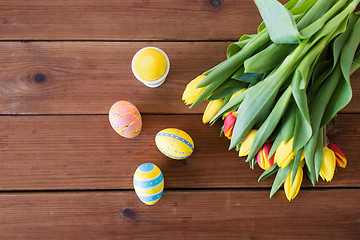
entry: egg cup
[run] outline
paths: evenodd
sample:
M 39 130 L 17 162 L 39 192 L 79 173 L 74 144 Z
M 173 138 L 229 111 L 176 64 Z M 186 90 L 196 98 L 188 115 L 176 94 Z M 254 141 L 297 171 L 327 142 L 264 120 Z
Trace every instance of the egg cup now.
M 132 71 L 133 73 L 136 78 L 145 85 L 152 88 L 158 87 L 164 83 L 169 72 L 170 68 L 170 62 L 168 57 L 166 53 L 162 50 L 156 47 L 146 47 L 141 49 L 134 55 L 131 65 Z M 166 60 L 167 66 L 164 74 L 159 78 L 153 81 L 148 81 L 143 79 L 135 72 L 134 65 L 134 61 L 138 54 L 143 50 L 145 50 L 146 49 L 155 49 L 161 52 L 164 56 Z

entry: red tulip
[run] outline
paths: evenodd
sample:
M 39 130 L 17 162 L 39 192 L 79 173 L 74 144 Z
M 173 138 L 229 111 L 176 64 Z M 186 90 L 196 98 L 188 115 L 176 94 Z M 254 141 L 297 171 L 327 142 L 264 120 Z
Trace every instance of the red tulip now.
M 238 115 L 234 112 L 229 112 L 224 121 L 224 128 L 223 126 L 224 135 L 229 139 L 231 139 L 233 131 L 233 129 L 237 116 Z
M 342 152 L 338 146 L 333 143 L 329 143 L 327 147 L 332 150 L 335 154 L 336 160 L 336 166 L 338 166 L 344 168 L 345 168 L 347 164 L 347 160 L 343 152 Z
M 269 159 L 268 160 L 270 150 L 272 146 L 272 143 L 268 142 L 265 142 L 265 143 L 258 153 L 256 157 L 258 165 L 263 169 L 266 170 L 270 169 L 273 166 L 274 162 L 274 155 Z

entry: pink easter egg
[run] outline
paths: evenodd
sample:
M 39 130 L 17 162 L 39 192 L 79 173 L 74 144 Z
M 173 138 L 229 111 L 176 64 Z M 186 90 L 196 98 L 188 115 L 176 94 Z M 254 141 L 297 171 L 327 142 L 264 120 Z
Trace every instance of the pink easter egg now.
M 125 101 L 119 101 L 114 103 L 111 108 L 109 112 L 109 120 L 112 127 L 118 134 L 122 136 L 127 138 L 131 138 L 135 137 L 140 133 L 142 126 L 142 121 L 140 113 L 136 107 L 132 103 Z

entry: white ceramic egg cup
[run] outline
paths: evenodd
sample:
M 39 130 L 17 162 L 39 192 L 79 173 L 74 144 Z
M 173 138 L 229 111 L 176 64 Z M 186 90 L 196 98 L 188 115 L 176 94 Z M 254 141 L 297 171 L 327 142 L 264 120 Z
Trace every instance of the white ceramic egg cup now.
M 141 49 L 134 55 L 131 65 L 132 71 L 133 73 L 136 78 L 145 85 L 152 88 L 158 87 L 164 83 L 169 72 L 170 66 L 170 62 L 168 57 L 166 53 L 162 50 L 156 47 L 146 47 Z M 147 81 L 140 78 L 141 77 L 137 75 L 134 68 L 134 60 L 141 51 L 146 49 L 155 49 L 161 52 L 165 57 L 167 63 L 167 67 L 165 73 L 159 79 L 152 81 Z

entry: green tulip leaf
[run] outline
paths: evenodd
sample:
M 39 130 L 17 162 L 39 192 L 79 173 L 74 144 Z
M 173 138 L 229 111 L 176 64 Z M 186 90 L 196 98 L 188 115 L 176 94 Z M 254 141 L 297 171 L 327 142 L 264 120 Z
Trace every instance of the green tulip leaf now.
M 305 48 L 307 42 L 304 41 L 293 51 L 273 73 L 269 75 L 262 81 L 259 83 L 263 83 L 258 91 L 247 94 L 244 100 L 240 106 L 238 112 L 238 116 L 234 126 L 233 133 L 231 140 L 229 149 L 234 148 L 238 143 L 242 142 L 247 134 L 255 124 L 259 122 L 264 120 L 270 112 L 275 100 L 277 94 L 279 89 L 289 76 L 294 68 L 294 66 L 298 58 L 303 52 L 304 46 Z M 256 87 L 257 85 L 253 86 Z
M 221 106 L 221 108 L 225 106 L 229 101 L 231 99 L 231 95 L 229 95 L 225 97 Z
M 238 52 L 248 44 L 252 38 L 253 39 L 256 35 L 257 34 L 249 35 L 245 34 L 240 38 L 238 42 L 233 43 L 228 46 L 227 53 L 227 58 L 229 58 Z
M 273 183 L 270 194 L 270 198 L 274 195 L 281 186 L 285 180 L 291 172 L 294 160 L 290 160 L 292 161 L 284 168 L 280 168 L 278 171 Z
M 352 96 L 352 92 L 350 82 L 346 81 L 345 77 L 341 77 L 333 95 L 330 100 L 325 110 L 321 125 L 322 126 L 326 125 L 335 115 L 337 112 L 348 104 Z M 352 46 L 356 45 L 351 41 L 356 41 L 356 36 L 349 39 L 351 33 L 356 35 L 356 27 L 354 27 L 355 23 L 359 21 L 359 16 L 352 14 L 349 20 L 348 26 L 345 32 L 335 39 L 333 46 L 333 58 L 334 60 L 333 67 L 330 69 L 333 70 L 337 62 L 340 57 L 341 51 L 347 42 L 352 42 L 351 45 Z M 320 82 L 313 88 L 319 88 Z M 357 29 L 359 29 L 359 25 L 357 25 Z M 348 56 L 344 58 L 352 58 Z M 351 51 L 355 51 L 351 49 L 350 54 L 351 55 Z M 309 93 L 313 95 L 316 93 Z M 348 61 L 344 60 L 348 63 L 349 65 Z
M 310 172 L 308 168 L 307 169 L 307 173 L 308 177 L 311 182 L 314 187 L 316 183 L 316 177 L 314 171 Z
M 304 115 L 303 115 L 299 109 L 300 108 L 297 108 L 295 116 L 295 126 L 293 135 L 294 139 L 293 144 L 293 151 L 296 151 L 305 146 L 306 143 L 308 142 L 312 135 L 312 128 L 310 122 L 310 116 L 308 120 Z M 308 109 L 307 104 L 305 108 L 308 113 Z
M 311 102 L 309 107 L 310 111 L 311 127 L 313 132 L 311 138 L 305 146 L 305 159 L 309 172 L 312 172 L 314 168 L 314 158 L 317 139 L 318 132 L 323 118 L 324 113 L 331 98 L 342 76 L 339 64 L 337 64 L 335 68 L 326 80 L 324 81 Z M 336 23 L 337 29 L 331 31 L 317 43 L 313 49 L 315 49 L 319 46 L 324 45 L 340 33 L 344 32 L 346 24 L 345 25 L 347 17 L 343 17 L 343 14 L 346 9 L 349 9 L 350 4 L 343 11 L 331 20 L 328 22 L 330 22 L 335 18 L 342 16 L 343 22 L 341 23 Z M 315 174 L 312 174 L 312 180 L 316 179 Z
M 241 82 L 252 83 L 256 83 L 262 80 L 264 75 L 265 74 L 259 73 L 245 73 L 241 75 L 236 77 L 235 79 L 233 76 L 233 80 L 234 79 Z
M 295 6 L 294 6 L 289 9 L 287 6 L 287 5 L 289 2 L 284 5 L 284 6 L 288 8 L 293 16 L 297 15 L 301 15 L 301 16 L 307 13 L 316 2 L 318 0 L 307 0 L 303 1 L 298 1 Z
M 259 33 L 265 29 L 266 29 L 266 26 L 264 22 L 262 22 L 258 27 L 257 32 Z
M 334 0 L 320 0 L 318 5 L 315 5 L 303 19 L 299 21 L 298 27 L 302 28 L 305 23 L 307 27 L 303 28 L 300 32 L 302 38 L 309 38 L 312 36 L 321 29 L 322 29 L 326 22 L 340 9 L 345 5 L 346 1 L 347 0 L 342 0 L 334 2 Z M 307 22 L 313 22 L 310 24 L 306 24 Z M 314 21 L 312 20 L 317 19 Z
M 274 44 L 274 43 L 260 52 L 256 54 L 249 58 L 244 62 L 245 72 L 250 73 L 265 73 L 273 69 L 277 66 L 281 64 L 286 57 L 287 56 L 295 49 L 296 45 L 292 44 Z
M 255 164 L 257 163 L 256 158 L 251 158 L 253 159 L 249 160 L 250 169 L 254 169 Z
M 336 15 L 334 16 L 328 21 L 324 25 L 314 36 L 311 41 L 308 47 L 311 47 L 321 39 L 326 36 L 331 35 L 332 35 L 332 39 L 333 38 L 339 34 L 344 32 L 346 29 L 347 24 L 346 24 L 349 17 L 352 12 L 353 12 L 357 5 L 360 1 L 358 0 L 354 0 L 356 1 L 351 1 L 343 10 Z M 340 0 L 326 13 L 326 17 L 322 16 L 325 18 L 330 18 L 330 16 L 329 12 L 333 13 L 337 13 L 341 8 L 337 7 L 338 5 L 341 6 L 341 3 L 345 1 L 344 0 Z
M 314 164 L 315 170 L 314 174 L 317 182 L 318 180 L 321 168 L 323 155 L 323 141 L 324 136 L 323 132 L 323 128 L 322 128 L 320 129 L 319 130 L 318 137 L 317 139 L 315 151 Z
M 238 106 L 239 108 L 240 103 L 242 103 L 247 94 L 251 93 L 252 92 L 256 92 L 259 87 L 261 87 L 261 86 L 263 82 L 259 82 L 258 84 L 244 91 L 236 96 L 228 102 L 225 106 L 221 108 L 218 112 L 213 118 L 210 122 L 212 122 L 216 120 L 221 116 L 227 112 L 232 111 L 236 106 L 236 110 Z
M 293 96 L 297 104 L 298 110 L 296 116 L 296 120 L 294 136 L 293 151 L 296 151 L 303 147 L 309 140 L 312 134 L 312 129 L 310 121 L 310 117 L 309 113 L 307 95 L 307 89 L 310 77 L 311 77 L 310 73 L 312 73 L 315 67 L 315 64 L 322 53 L 322 49 L 324 49 L 330 40 L 332 35 L 328 35 L 320 40 L 319 42 L 314 45 L 302 60 L 295 71 L 291 85 L 293 90 Z
M 299 44 L 299 33 L 297 29 L 295 21 L 292 15 L 289 10 L 284 7 L 281 3 L 276 0 L 254 0 L 255 4 L 256 4 L 268 31 L 271 39 L 274 43 L 283 44 Z
M 249 94 L 245 96 L 244 100 L 240 106 L 238 112 L 238 116 L 235 123 L 229 149 L 234 148 L 237 144 L 241 143 L 247 134 L 253 127 L 257 123 L 266 119 L 266 117 L 270 112 L 276 97 L 278 89 L 273 87 L 271 92 L 267 96 L 267 90 L 272 89 L 266 86 L 270 85 L 264 83 L 262 87 L 256 94 Z
M 211 83 L 210 85 L 206 86 L 205 90 L 200 94 L 194 102 L 189 108 L 193 108 L 194 107 L 204 100 L 208 98 L 213 92 L 216 89 L 228 79 L 219 79 L 216 81 Z M 213 70 L 216 71 L 216 70 L 217 69 Z M 204 80 L 206 78 L 205 76 Z
M 263 145 L 273 132 L 278 124 L 286 109 L 288 105 L 289 100 L 291 96 L 291 87 L 289 87 L 282 95 L 269 115 L 265 121 L 258 130 L 256 134 L 255 138 L 253 142 L 249 153 L 247 158 L 250 159 L 254 157 L 261 148 Z
M 322 61 L 319 61 L 316 65 L 313 72 L 311 77 L 312 79 L 311 83 L 312 85 L 307 94 L 308 96 L 308 101 L 311 102 L 319 88 L 320 88 L 323 82 L 329 75 L 333 70 L 332 66 L 333 64 L 333 60 L 331 59 L 327 59 L 327 58 Z M 327 54 L 328 54 L 328 51 L 323 51 Z
M 269 41 L 269 35 L 265 28 L 263 31 L 259 33 L 247 43 L 243 49 L 224 61 L 221 65 L 216 68 L 205 77 L 197 86 L 199 88 L 204 87 L 214 82 L 219 81 L 224 81 L 234 74 L 234 72 L 242 66 L 244 61 L 253 54 L 256 50 L 260 48 Z M 198 97 L 192 106 L 195 106 L 204 100 L 205 98 Z
M 208 98 L 209 101 L 215 100 L 219 99 L 224 98 L 242 89 L 247 87 L 248 84 L 247 83 L 243 83 L 235 80 L 229 80 L 225 82 L 215 90 L 213 92 Z
M 314 165 L 314 157 L 317 139 L 319 130 L 325 109 L 328 104 L 330 99 L 334 92 L 337 85 L 342 76 L 342 74 L 339 63 L 338 63 L 334 70 L 327 79 L 326 79 L 314 98 L 309 107 L 310 111 L 311 126 L 313 131 L 312 135 L 309 141 L 305 146 L 305 160 L 309 171 L 312 172 Z
M 244 66 L 242 66 L 237 70 L 235 72 L 231 77 L 231 79 L 233 79 L 237 80 L 240 76 L 244 74 L 245 69 Z
M 269 177 L 275 173 L 280 169 L 277 164 L 275 164 L 269 169 L 264 171 L 258 179 L 258 183 L 259 182 Z
M 223 64 L 224 64 L 224 60 L 223 62 L 221 62 L 212 68 L 208 70 L 201 74 L 207 76 L 208 75 L 217 68 Z
M 350 79 L 351 67 L 355 54 L 360 42 L 360 20 L 358 15 L 353 15 L 353 16 L 358 18 L 352 29 L 352 31 L 347 41 L 342 49 L 340 59 L 340 64 L 343 75 L 349 86 L 350 84 Z
M 221 137 L 224 133 L 223 127 L 221 127 L 221 129 L 219 137 Z
M 296 109 L 294 102 L 290 103 L 288 109 L 285 114 L 280 123 L 280 128 L 279 132 L 276 137 L 270 150 L 268 158 L 271 158 L 275 153 L 277 149 L 280 145 L 283 140 L 286 144 L 293 136 L 295 123 Z
M 285 5 L 284 3 L 284 7 L 288 9 L 289 10 L 295 8 L 299 1 L 300 0 L 292 0 L 288 1 Z
M 303 149 L 300 149 L 296 154 L 294 158 L 294 161 L 292 169 L 293 174 L 292 174 L 291 178 L 291 182 L 290 186 L 292 186 L 294 181 L 297 174 L 297 170 L 298 170 L 300 164 L 301 158 L 303 151 Z

